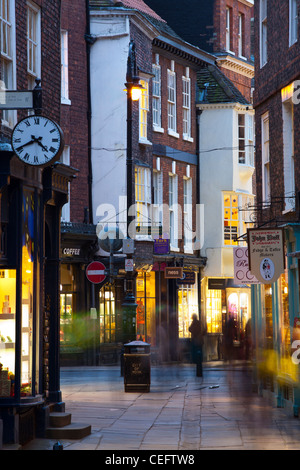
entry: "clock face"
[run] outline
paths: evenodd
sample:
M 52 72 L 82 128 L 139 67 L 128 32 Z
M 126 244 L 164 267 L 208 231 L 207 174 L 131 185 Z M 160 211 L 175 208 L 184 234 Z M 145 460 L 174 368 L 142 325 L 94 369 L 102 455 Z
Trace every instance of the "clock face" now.
M 12 134 L 12 147 L 15 153 L 24 163 L 35 166 L 41 166 L 50 164 L 54 159 L 58 159 L 63 149 L 63 134 L 59 126 L 53 121 L 43 116 L 28 116 L 17 123 Z

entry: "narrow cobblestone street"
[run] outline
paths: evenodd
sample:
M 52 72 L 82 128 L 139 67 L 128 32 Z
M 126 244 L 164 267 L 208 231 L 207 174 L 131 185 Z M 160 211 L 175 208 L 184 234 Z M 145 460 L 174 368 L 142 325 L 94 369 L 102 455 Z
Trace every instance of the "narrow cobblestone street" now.
M 300 420 L 292 416 L 287 410 L 274 407 L 270 402 L 252 391 L 252 373 L 250 368 L 240 364 L 225 365 L 220 363 L 213 365 L 205 365 L 202 377 L 196 377 L 195 367 L 191 365 L 152 366 L 152 380 L 150 393 L 125 393 L 123 381 L 118 367 L 106 367 L 61 369 L 61 388 L 67 412 L 72 413 L 72 422 L 86 423 L 92 425 L 92 433 L 87 437 L 79 441 L 61 441 L 65 450 L 92 450 L 121 451 L 154 450 L 159 451 L 228 450 L 300 450 Z M 36 439 L 23 448 L 25 450 L 53 449 L 54 440 Z

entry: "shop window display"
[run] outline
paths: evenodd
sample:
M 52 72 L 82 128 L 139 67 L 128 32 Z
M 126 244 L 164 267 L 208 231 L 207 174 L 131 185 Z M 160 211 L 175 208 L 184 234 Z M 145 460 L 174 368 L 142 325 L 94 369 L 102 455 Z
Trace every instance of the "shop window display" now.
M 0 397 L 5 397 L 14 396 L 15 352 L 16 313 L 16 270 L 9 269 L 0 270 Z
M 147 342 L 154 346 L 156 345 L 156 337 L 155 306 L 155 272 L 139 272 L 136 281 L 136 292 L 137 314 L 137 338 Z
M 206 313 L 207 333 L 222 333 L 222 291 L 217 289 L 206 289 Z
M 22 251 L 22 319 L 21 323 L 22 327 L 21 340 L 21 396 L 31 395 L 32 391 L 32 369 L 33 339 L 33 290 L 34 268 L 34 217 L 34 192 L 29 190 L 24 190 L 22 212 L 22 232 L 23 236 Z
M 105 285 L 100 291 L 100 301 L 99 305 L 100 311 L 100 343 L 112 343 L 116 341 L 116 322 L 115 299 L 115 292 L 113 287 L 109 285 Z
M 265 284 L 264 287 L 264 306 L 265 328 L 265 334 L 267 339 L 272 342 L 273 338 L 273 321 L 272 300 L 272 285 L 270 284 Z
M 179 338 L 189 338 L 190 336 L 189 327 L 192 322 L 192 317 L 195 313 L 199 318 L 198 305 L 198 298 L 197 279 L 197 275 L 195 272 L 195 284 L 181 285 L 178 289 L 178 320 L 179 334 Z

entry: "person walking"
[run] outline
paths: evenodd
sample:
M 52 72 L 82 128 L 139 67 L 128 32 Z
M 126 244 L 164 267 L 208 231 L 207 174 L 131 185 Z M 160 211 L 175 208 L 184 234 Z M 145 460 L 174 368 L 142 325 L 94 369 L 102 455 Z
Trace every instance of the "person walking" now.
M 189 332 L 191 333 L 191 348 L 192 362 L 197 364 L 197 376 L 202 376 L 202 355 L 203 337 L 202 333 L 201 324 L 196 314 L 192 314 L 192 322 L 189 328 Z

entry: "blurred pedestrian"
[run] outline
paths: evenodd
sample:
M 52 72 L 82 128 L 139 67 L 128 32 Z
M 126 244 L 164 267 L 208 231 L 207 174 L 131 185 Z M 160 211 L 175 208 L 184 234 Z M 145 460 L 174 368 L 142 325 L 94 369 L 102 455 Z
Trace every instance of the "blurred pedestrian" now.
M 229 360 L 233 359 L 234 355 L 234 340 L 236 335 L 234 318 L 231 315 L 226 323 L 224 334 L 224 358 L 225 360 Z
M 191 333 L 191 343 L 192 363 L 196 363 L 200 360 L 202 364 L 202 355 L 203 337 L 202 333 L 201 324 L 196 314 L 192 314 L 192 322 L 189 328 L 189 332 Z

